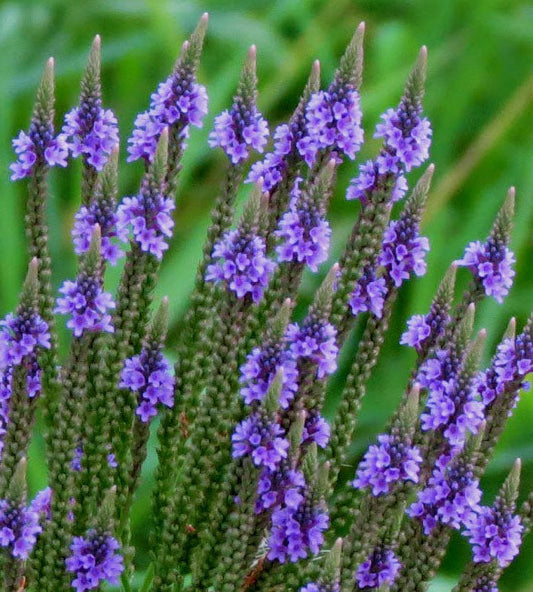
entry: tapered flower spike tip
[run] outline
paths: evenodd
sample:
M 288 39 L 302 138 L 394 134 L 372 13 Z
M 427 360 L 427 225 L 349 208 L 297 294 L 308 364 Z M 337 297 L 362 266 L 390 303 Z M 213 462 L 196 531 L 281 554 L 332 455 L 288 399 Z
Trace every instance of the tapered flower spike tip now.
M 35 107 L 33 113 L 34 119 L 40 122 L 47 122 L 53 120 L 54 96 L 54 76 L 55 62 L 53 57 L 51 57 L 47 60 L 39 87 L 37 91 Z
M 169 131 L 167 127 L 165 127 L 162 132 L 158 141 L 157 147 L 152 166 L 153 173 L 156 184 L 160 184 L 163 183 L 166 177 L 168 166 L 168 155 Z
M 515 188 L 511 186 L 506 195 L 504 202 L 495 219 L 490 235 L 497 242 L 504 244 L 508 244 L 510 241 L 514 218 L 515 210 Z
M 407 79 L 405 87 L 403 100 L 414 107 L 415 109 L 421 107 L 422 102 L 425 90 L 426 75 L 427 69 L 427 60 L 428 54 L 426 46 L 422 46 L 417 57 L 417 59 Z
M 281 393 L 283 382 L 283 368 L 280 367 L 276 373 L 274 378 L 267 392 L 264 400 L 264 404 L 266 412 L 270 415 L 274 415 L 278 409 L 279 405 L 279 401 Z
M 468 373 L 474 374 L 478 369 L 481 361 L 487 334 L 486 329 L 481 329 L 478 333 L 475 339 L 469 348 L 463 365 L 464 370 Z
M 416 219 L 421 219 L 422 214 L 426 204 L 427 198 L 431 185 L 432 179 L 435 169 L 434 164 L 430 164 L 415 186 L 406 203 L 404 214 L 412 217 Z
M 418 420 L 420 397 L 420 386 L 418 383 L 414 383 L 407 395 L 405 402 L 402 407 L 399 418 L 400 420 L 400 428 L 404 431 L 410 433 L 415 427 Z
M 182 50 L 175 66 L 175 72 L 182 64 L 186 65 L 194 71 L 197 67 L 200 59 L 204 40 L 207 29 L 209 17 L 207 12 L 202 15 L 202 16 L 196 28 L 188 40 L 182 46 Z
M 520 458 L 517 458 L 514 463 L 512 468 L 506 480 L 509 491 L 515 498 L 515 500 L 518 495 L 522 466 L 522 462 Z
M 17 464 L 12 478 L 8 486 L 8 496 L 12 501 L 20 503 L 25 503 L 27 486 L 27 461 L 26 457 L 22 457 Z
M 363 45 L 365 29 L 365 23 L 361 22 L 357 28 L 345 52 L 340 61 L 339 67 L 336 73 L 335 78 L 336 82 L 340 84 L 351 84 L 355 89 L 359 90 L 362 82 L 363 60 Z
M 252 45 L 249 49 L 242 71 L 237 90 L 237 96 L 241 98 L 246 108 L 251 109 L 254 107 L 257 97 L 257 81 L 256 62 L 257 50 L 255 45 Z
M 287 298 L 283 303 L 280 309 L 274 318 L 272 326 L 272 330 L 274 334 L 276 339 L 281 339 L 285 331 L 290 319 L 295 303 L 291 299 Z
M 321 315 L 328 314 L 327 312 L 331 305 L 331 301 L 336 288 L 336 282 L 339 271 L 339 264 L 337 261 L 332 267 L 318 289 L 315 296 L 315 300 L 312 307 Z
M 289 430 L 288 437 L 290 444 L 290 459 L 295 462 L 298 458 L 300 453 L 300 445 L 302 438 L 304 427 L 305 426 L 306 412 L 303 410 L 298 412 L 295 420 L 292 424 Z
M 324 575 L 323 579 L 325 583 L 332 585 L 333 590 L 338 579 L 340 574 L 340 569 L 342 553 L 342 546 L 343 540 L 339 536 L 335 542 L 329 553 L 326 555 L 324 565 Z
M 150 333 L 153 340 L 159 342 L 164 340 L 167 332 L 169 313 L 169 300 L 167 296 L 163 297 L 159 306 L 154 316 Z
M 505 332 L 503 336 L 503 339 L 513 339 L 514 341 L 516 334 L 516 318 L 512 317 L 509 322 Z
M 443 306 L 450 306 L 454 296 L 457 268 L 457 264 L 452 263 L 446 272 L 440 284 L 434 299 L 435 302 Z
M 100 81 L 101 63 L 101 39 L 99 35 L 95 35 L 88 58 L 86 67 L 81 84 L 82 101 L 97 96 L 99 97 L 101 93 Z
M 466 347 L 471 336 L 474 324 L 476 307 L 474 303 L 470 303 L 463 318 L 459 322 L 458 330 L 457 335 L 457 346 L 460 351 Z
M 324 497 L 328 495 L 329 485 L 329 474 L 331 466 L 330 462 L 326 461 L 318 467 L 318 470 L 316 476 L 316 495 L 320 498 Z
M 38 274 L 39 264 L 39 260 L 35 257 L 33 257 L 29 264 L 20 299 L 20 303 L 30 307 L 38 307 L 39 282 Z

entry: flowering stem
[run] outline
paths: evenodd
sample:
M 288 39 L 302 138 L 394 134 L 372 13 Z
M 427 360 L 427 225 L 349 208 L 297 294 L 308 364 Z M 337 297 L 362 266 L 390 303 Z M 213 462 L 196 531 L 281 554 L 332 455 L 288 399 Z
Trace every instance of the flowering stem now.
M 356 420 L 363 398 L 366 393 L 366 386 L 372 370 L 377 362 L 388 326 L 397 292 L 395 289 L 390 289 L 384 304 L 382 315 L 379 319 L 372 314 L 368 317 L 363 335 L 357 349 L 335 417 L 331 432 L 331 439 L 326 453 L 331 462 L 330 476 L 332 485 L 336 482 L 340 469 L 345 460 L 347 450 L 352 440 L 356 425 Z

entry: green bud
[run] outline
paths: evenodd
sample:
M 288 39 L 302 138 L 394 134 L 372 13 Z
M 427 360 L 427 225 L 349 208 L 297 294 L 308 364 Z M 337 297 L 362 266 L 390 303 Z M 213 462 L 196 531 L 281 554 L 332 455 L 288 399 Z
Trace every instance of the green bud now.
M 257 51 L 255 45 L 252 45 L 249 50 L 247 56 L 241 75 L 241 77 L 237 89 L 237 97 L 241 98 L 243 103 L 250 109 L 256 102 L 257 90 L 256 57 Z
M 151 172 L 153 175 L 156 186 L 161 186 L 165 181 L 168 168 L 168 147 L 169 137 L 168 128 L 165 128 L 162 132 L 158 141 L 157 147 L 153 162 L 151 166 Z
M 420 107 L 421 105 L 425 90 L 425 86 L 427 67 L 427 49 L 425 45 L 420 50 L 416 61 L 407 79 L 404 91 L 404 100 L 405 100 L 414 107 Z
M 498 242 L 509 245 L 513 224 L 515 205 L 515 188 L 511 187 L 507 193 L 504 202 L 495 219 L 493 226 L 491 230 L 490 237 Z
M 483 353 L 484 346 L 486 338 L 486 330 L 482 328 L 479 332 L 475 340 L 468 348 L 463 366 L 463 372 L 468 375 L 473 375 L 478 370 Z
M 306 483 L 311 483 L 317 479 L 318 463 L 318 452 L 316 443 L 312 442 L 309 446 L 305 455 L 303 459 L 302 466 L 302 470 L 306 479 Z
M 264 406 L 267 414 L 271 415 L 275 414 L 278 409 L 279 405 L 279 398 L 280 398 L 283 381 L 283 369 L 279 368 L 266 394 L 264 401 Z
M 457 349 L 461 352 L 466 348 L 469 340 L 471 336 L 473 328 L 475 316 L 475 307 L 474 303 L 470 303 L 463 318 L 459 322 L 457 330 L 457 341 L 456 345 Z
M 27 461 L 25 457 L 22 457 L 17 464 L 12 478 L 9 483 L 7 491 L 8 498 L 15 503 L 25 504 L 26 500 L 27 484 Z
M 188 40 L 183 43 L 181 52 L 175 65 L 174 70 L 176 73 L 180 68 L 185 67 L 193 71 L 195 71 L 198 66 L 202 51 L 205 36 L 208 24 L 208 14 L 206 11 L 202 16 L 196 28 Z
M 324 562 L 323 574 L 322 581 L 333 586 L 339 579 L 342 554 L 342 548 L 343 540 L 339 536 L 335 542 L 329 553 L 326 554 Z
M 38 306 L 39 286 L 39 280 L 38 275 L 39 263 L 38 259 L 35 257 L 29 262 L 27 274 L 25 279 L 20 297 L 20 305 L 32 309 L 36 310 Z
M 86 68 L 81 83 L 81 101 L 101 96 L 101 84 L 100 80 L 101 68 L 101 39 L 99 35 L 96 35 L 93 41 L 89 55 Z
M 435 168 L 434 164 L 430 164 L 415 186 L 407 200 L 403 215 L 407 215 L 419 221 L 420 221 L 426 202 Z
M 512 468 L 502 486 L 497 497 L 501 498 L 507 507 L 514 507 L 519 493 L 521 469 L 522 465 L 521 459 L 517 458 Z
M 50 57 L 47 62 L 37 91 L 35 104 L 33 114 L 33 118 L 39 122 L 50 123 L 53 121 L 54 109 L 54 58 Z
M 335 75 L 335 81 L 340 84 L 349 84 L 353 85 L 359 91 L 362 82 L 363 60 L 363 46 L 365 27 L 365 23 L 361 22 L 357 28 L 339 63 L 339 67 Z
M 516 336 L 516 321 L 515 317 L 512 317 L 509 322 L 505 332 L 503 336 L 503 339 L 512 339 L 514 340 Z
M 289 430 L 288 437 L 290 444 L 290 456 L 291 460 L 297 460 L 299 456 L 300 452 L 300 446 L 302 439 L 303 432 L 305 423 L 306 415 L 305 411 L 300 411 L 291 425 Z
M 159 306 L 155 314 L 150 328 L 149 339 L 154 342 L 163 344 L 167 333 L 169 312 L 168 307 L 168 297 L 163 297 Z

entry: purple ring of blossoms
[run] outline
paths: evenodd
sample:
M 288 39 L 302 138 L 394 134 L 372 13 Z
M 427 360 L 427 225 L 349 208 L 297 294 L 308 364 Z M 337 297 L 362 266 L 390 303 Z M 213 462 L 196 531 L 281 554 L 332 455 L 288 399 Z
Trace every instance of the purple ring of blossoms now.
M 214 129 L 209 135 L 208 143 L 212 147 L 219 147 L 224 150 L 234 165 L 245 160 L 250 156 L 250 148 L 261 154 L 268 140 L 269 132 L 268 124 L 256 107 L 250 109 L 241 104 L 234 104 L 231 110 L 222 111 L 214 120 Z
M 118 238 L 117 227 L 117 214 L 110 208 L 105 208 L 98 201 L 94 201 L 88 206 L 81 206 L 79 210 L 75 215 L 75 220 L 72 231 L 72 235 L 74 246 L 75 254 L 83 254 L 89 251 L 90 244 L 96 225 L 99 225 L 101 233 L 101 251 L 102 257 L 112 265 L 116 264 L 119 258 L 123 256 L 124 252 L 116 245 L 112 242 L 114 238 Z
M 444 454 L 438 460 L 425 488 L 418 493 L 417 499 L 407 510 L 408 515 L 421 521 L 426 535 L 431 533 L 438 523 L 446 524 L 455 529 L 469 524 L 478 510 L 481 497 L 481 491 L 479 487 L 479 480 L 475 478 L 471 469 L 460 464 L 450 464 L 450 457 Z
M 118 125 L 117 119 L 112 110 L 97 107 L 93 108 L 88 116 L 85 108 L 75 107 L 65 115 L 65 121 L 61 133 L 73 158 L 83 155 L 87 157 L 87 162 L 97 171 L 101 171 L 107 162 L 110 155 L 119 142 Z
M 108 311 L 116 307 L 111 294 L 103 291 L 99 281 L 94 278 L 79 278 L 75 281 L 65 281 L 59 291 L 64 296 L 58 298 L 55 312 L 71 316 L 66 325 L 73 331 L 74 336 L 79 337 L 86 331 L 97 331 L 113 333 L 114 328 L 111 322 L 112 318 Z
M 351 180 L 345 196 L 347 200 L 360 200 L 363 204 L 367 204 L 383 182 L 387 174 L 393 174 L 395 178 L 391 191 L 391 201 L 395 202 L 400 200 L 404 197 L 408 187 L 406 178 L 398 168 L 395 162 L 389 163 L 388 158 L 391 155 L 386 154 L 377 156 L 376 161 L 369 160 L 359 166 L 359 175 Z
M 387 585 L 389 586 L 393 584 L 401 568 L 401 564 L 393 550 L 381 547 L 377 547 L 371 554 L 357 569 L 355 577 L 359 589 L 364 590 L 377 590 L 383 586 Z
M 508 293 L 512 285 L 515 272 L 513 268 L 515 261 L 514 255 L 506 245 L 496 245 L 489 241 L 483 243 L 479 241 L 473 241 L 467 246 L 463 258 L 455 261 L 456 265 L 467 267 L 470 269 L 474 276 L 482 285 L 486 295 L 491 296 L 499 303 L 502 303 L 504 298 Z
M 240 369 L 241 374 L 239 380 L 241 387 L 240 393 L 248 406 L 254 401 L 262 401 L 266 395 L 275 378 L 278 371 L 282 368 L 282 382 L 279 403 L 283 409 L 287 409 L 298 389 L 298 372 L 296 362 L 287 350 L 280 346 L 265 347 L 257 347 L 253 349 Z
M 118 387 L 130 390 L 138 394 L 138 404 L 136 412 L 142 422 L 147 424 L 157 413 L 157 405 L 163 405 L 170 408 L 174 403 L 174 380 L 171 374 L 171 365 L 159 351 L 155 353 L 143 349 L 141 353 L 125 360 Z
M 12 173 L 11 180 L 18 180 L 32 175 L 35 164 L 39 161 L 44 161 L 49 167 L 56 166 L 67 167 L 68 147 L 64 137 L 60 135 L 54 138 L 52 129 L 47 131 L 43 134 L 33 129 L 36 124 L 32 124 L 29 134 L 23 131 L 20 132 L 17 138 L 13 139 L 12 144 L 17 157 L 16 161 L 9 166 Z
M 162 194 L 148 196 L 141 194 L 133 197 L 124 197 L 117 210 L 116 218 L 117 236 L 123 241 L 127 243 L 131 229 L 134 240 L 139 246 L 142 251 L 154 255 L 158 260 L 162 260 L 164 252 L 169 248 L 166 239 L 171 238 L 174 222 L 171 215 L 175 208 L 175 204 L 173 199 Z
M 71 583 L 76 592 L 83 592 L 98 588 L 101 582 L 106 581 L 112 584 L 117 584 L 120 575 L 124 569 L 123 558 L 116 551 L 121 547 L 114 537 L 104 534 L 100 534 L 93 529 L 88 531 L 86 536 L 75 536 L 70 547 L 71 554 L 65 561 L 67 570 L 76 576 Z
M 397 437 L 386 434 L 378 435 L 379 444 L 370 446 L 358 467 L 356 474 L 356 479 L 352 481 L 352 486 L 359 489 L 371 489 L 372 495 L 376 496 L 389 493 L 395 484 L 401 481 L 419 482 L 420 468 L 423 460 L 419 448 L 400 441 Z
M 254 413 L 237 425 L 232 436 L 233 457 L 237 458 L 249 455 L 256 466 L 263 466 L 273 471 L 277 468 L 283 459 L 287 458 L 290 444 L 285 437 L 285 432 L 279 424 L 264 418 L 259 413 Z
M 31 507 L 19 506 L 14 504 L 3 498 L 0 502 L 0 547 L 9 550 L 12 557 L 23 560 L 27 559 L 35 544 L 37 539 L 37 535 L 41 533 L 42 529 L 39 523 L 40 514 Z
M 329 252 L 331 237 L 331 227 L 325 217 L 316 204 L 303 202 L 300 186 L 302 180 L 299 176 L 295 181 L 291 193 L 291 197 L 288 211 L 284 213 L 278 224 L 278 228 L 274 234 L 280 242 L 276 247 L 276 251 L 279 261 L 305 263 L 314 272 L 318 272 L 318 265 L 327 260 Z
M 310 167 L 314 164 L 318 151 L 329 148 L 344 154 L 353 160 L 360 148 L 364 140 L 364 133 L 361 126 L 362 116 L 359 93 L 349 85 L 338 86 L 333 84 L 328 91 L 319 91 L 312 94 L 307 105 L 305 115 L 307 122 L 308 136 L 305 140 L 306 155 L 305 160 Z M 299 148 L 302 153 L 304 147 L 301 140 Z
M 336 370 L 337 366 L 338 347 L 336 343 L 336 338 L 337 332 L 334 326 L 327 322 L 320 321 L 312 322 L 306 320 L 301 327 L 296 323 L 292 323 L 287 327 L 286 336 L 290 344 L 290 350 L 296 359 L 306 359 L 317 365 L 317 378 L 323 378 L 332 373 Z
M 203 124 L 203 119 L 207 113 L 208 98 L 205 87 L 195 82 L 193 78 L 184 79 L 177 74 L 171 76 L 165 81 L 159 84 L 157 91 L 151 95 L 149 110 L 137 116 L 134 124 L 135 128 L 128 142 L 128 163 L 143 158 L 151 162 L 156 152 L 159 138 L 164 129 L 175 124 L 182 124 L 181 136 L 187 139 L 189 125 L 200 128 Z
M 259 302 L 274 270 L 275 264 L 266 255 L 266 245 L 262 237 L 256 236 L 243 236 L 239 230 L 231 230 L 226 232 L 220 241 L 215 244 L 212 254 L 212 258 L 215 262 L 207 266 L 206 281 L 217 283 L 225 283 L 228 289 L 234 292 L 239 299 L 249 295 L 255 303 Z

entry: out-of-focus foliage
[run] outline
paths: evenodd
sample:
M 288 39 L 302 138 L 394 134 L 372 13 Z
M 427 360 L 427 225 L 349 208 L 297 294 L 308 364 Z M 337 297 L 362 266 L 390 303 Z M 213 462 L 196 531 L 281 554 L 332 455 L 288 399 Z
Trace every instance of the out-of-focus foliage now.
M 380 364 L 370 386 L 354 451 L 354 461 L 383 425 L 400 396 L 413 353 L 397 345 L 407 315 L 425 312 L 432 294 L 450 261 L 460 256 L 467 241 L 484 237 L 509 184 L 517 187 L 517 214 L 513 245 L 518 261 L 516 286 L 502 307 L 491 301 L 483 304 L 477 322 L 489 330 L 489 347 L 494 347 L 512 310 L 522 323 L 533 305 L 533 231 L 533 5 L 515 0 L 486 0 L 482 2 L 406 0 L 273 0 L 265 3 L 249 0 L 90 0 L 82 3 L 63 0 L 18 0 L 0 4 L 0 311 L 3 315 L 14 306 L 26 264 L 23 237 L 23 182 L 13 185 L 8 179 L 8 165 L 12 158 L 10 140 L 17 130 L 28 126 L 33 96 L 46 57 L 56 56 L 57 86 L 57 122 L 77 100 L 80 76 L 93 35 L 100 33 L 103 39 L 103 76 L 105 103 L 119 115 L 124 149 L 136 113 L 147 108 L 149 95 L 170 70 L 182 41 L 205 9 L 212 15 L 199 79 L 209 88 L 210 112 L 205 129 L 193 131 L 179 185 L 176 235 L 163 268 L 158 293 L 169 294 L 172 314 L 169 354 L 187 301 L 208 220 L 208 213 L 221 181 L 223 154 L 208 149 L 206 140 L 214 115 L 229 104 L 247 48 L 252 42 L 258 46 L 259 106 L 274 125 L 285 118 L 293 108 L 313 60 L 320 57 L 324 80 L 328 81 L 338 57 L 360 20 L 367 21 L 365 73 L 362 95 L 365 128 L 369 138 L 380 113 L 398 101 L 407 70 L 422 43 L 429 48 L 429 70 L 425 105 L 435 133 L 431 159 L 437 167 L 424 225 L 432 244 L 427 275 L 402 292 Z M 73 274 L 74 266 L 70 235 L 73 214 L 78 206 L 78 170 L 53 172 L 53 200 L 49 212 L 55 283 Z M 523 492 L 533 488 L 533 397 L 525 393 L 486 476 L 485 489 L 491 496 L 516 456 L 524 460 Z M 502 581 L 502 590 L 525 591 L 533 590 L 533 541 L 528 541 L 520 558 Z M 150 479 L 140 489 L 134 515 L 134 536 L 140 548 L 139 566 L 147 564 L 146 521 L 149 513 Z M 332 201 L 332 220 L 337 252 L 353 222 L 356 205 L 337 194 Z M 466 559 L 469 549 L 458 537 L 444 565 L 444 579 L 431 590 L 447 590 Z M 122 169 L 121 194 L 134 193 L 140 173 L 139 163 Z M 42 447 L 38 441 L 32 452 L 31 478 L 34 488 L 43 482 Z M 358 166 L 350 162 L 341 169 L 339 187 L 344 188 Z M 379 142 L 369 141 L 359 159 L 371 156 Z M 309 294 L 318 281 L 310 275 L 305 279 Z M 153 447 L 146 466 L 147 475 L 154 467 Z

